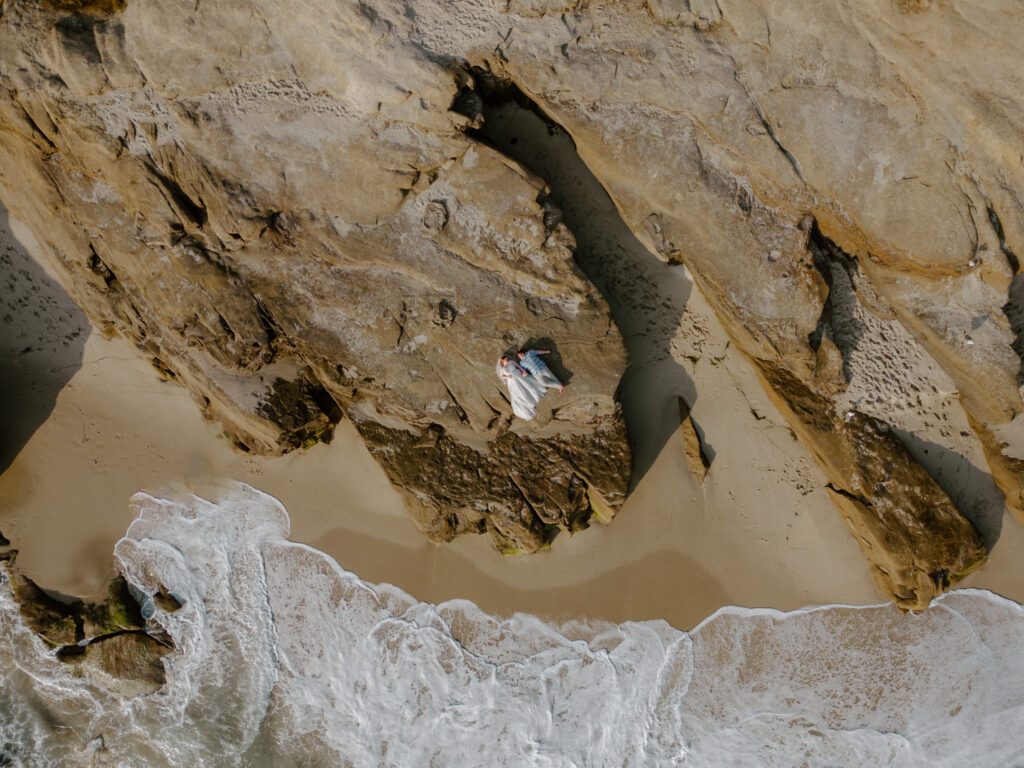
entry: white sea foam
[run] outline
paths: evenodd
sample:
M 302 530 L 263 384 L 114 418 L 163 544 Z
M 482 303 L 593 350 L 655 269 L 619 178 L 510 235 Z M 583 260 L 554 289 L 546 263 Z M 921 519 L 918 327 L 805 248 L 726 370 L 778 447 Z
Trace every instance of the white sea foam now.
M 21 623 L 5 582 L 0 587 L 0 765 L 27 766 L 841 766 L 1021 766 L 1024 759 L 1024 608 L 990 593 L 966 590 L 949 594 L 922 616 L 903 616 L 890 606 L 817 608 L 788 613 L 727 607 L 687 634 L 660 622 L 612 624 L 581 621 L 555 626 L 526 615 L 497 620 L 464 600 L 429 606 L 388 585 L 368 585 L 316 550 L 287 541 L 289 519 L 280 503 L 244 485 L 216 504 L 194 498 L 171 501 L 136 495 L 138 518 L 114 550 L 129 583 L 148 595 L 161 584 L 185 603 L 175 614 L 144 606 L 174 639 L 179 651 L 165 658 L 168 684 L 156 694 L 123 699 L 73 675 Z

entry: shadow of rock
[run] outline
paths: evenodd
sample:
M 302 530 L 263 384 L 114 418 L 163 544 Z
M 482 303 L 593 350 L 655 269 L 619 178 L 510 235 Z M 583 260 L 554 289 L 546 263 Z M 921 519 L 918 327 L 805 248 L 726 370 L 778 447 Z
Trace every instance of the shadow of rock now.
M 987 548 L 990 552 L 1000 536 L 1005 504 L 1004 497 L 988 473 L 974 466 L 968 459 L 956 452 L 902 430 L 894 429 L 894 433 L 898 436 L 915 460 L 923 466 L 955 504 L 958 509 L 975 527 L 981 534 Z
M 59 392 L 81 366 L 84 346 L 90 327 L 88 319 L 61 286 L 50 278 L 12 233 L 7 209 L 0 206 L 0 314 L 0 453 L 0 472 L 6 470 L 22 448 L 52 412 Z
M 1016 275 L 1011 283 L 1008 294 L 1008 301 L 1003 310 L 1011 325 L 1014 336 L 1012 346 L 1015 352 L 1020 359 L 1021 363 L 1017 379 L 1019 385 L 1024 385 L 1024 272 Z
M 630 231 L 608 194 L 577 154 L 571 136 L 558 126 L 540 117 L 540 110 L 523 101 L 526 97 L 513 91 L 500 91 L 482 104 L 483 126 L 473 134 L 542 178 L 550 186 L 550 194 L 543 202 L 552 208 L 551 216 L 560 216 L 576 239 L 575 259 L 579 267 L 606 300 L 626 346 L 630 363 L 617 389 L 633 451 L 632 489 L 637 486 L 679 426 L 677 401 L 680 396 L 692 406 L 698 397 L 692 379 L 672 355 L 672 343 L 692 288 L 683 267 L 660 262 Z M 556 341 L 545 338 L 531 340 L 525 345 L 552 350 L 548 366 L 566 384 L 572 373 L 555 353 Z

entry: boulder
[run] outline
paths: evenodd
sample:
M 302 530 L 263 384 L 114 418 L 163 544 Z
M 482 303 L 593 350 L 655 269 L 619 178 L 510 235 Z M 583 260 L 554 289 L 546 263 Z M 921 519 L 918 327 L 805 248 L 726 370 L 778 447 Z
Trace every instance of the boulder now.
M 165 670 L 161 658 L 175 650 L 146 632 L 123 632 L 97 639 L 84 646 L 70 646 L 58 650 L 57 658 L 64 662 L 77 674 L 87 676 L 106 688 L 122 696 L 128 697 L 152 693 L 160 689 L 166 681 Z
M 16 564 L 17 550 L 0 554 L 0 564 L 3 568 L 0 586 L 10 589 L 24 623 L 50 647 L 56 649 L 56 657 L 119 695 L 132 696 L 157 691 L 166 681 L 162 658 L 174 650 L 173 641 L 159 625 L 145 620 L 140 607 L 123 576 L 117 575 L 108 586 L 106 599 L 99 603 L 85 602 L 76 598 L 57 599 L 18 571 Z M 172 612 L 181 606 L 178 600 L 161 588 L 152 599 L 165 611 Z

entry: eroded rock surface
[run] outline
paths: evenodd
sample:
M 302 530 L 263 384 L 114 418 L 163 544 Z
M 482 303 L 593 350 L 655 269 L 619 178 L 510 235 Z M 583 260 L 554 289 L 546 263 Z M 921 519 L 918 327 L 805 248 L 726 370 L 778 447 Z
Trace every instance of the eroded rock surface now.
M 7 1 L 0 19 L 0 194 L 34 228 L 93 321 L 133 340 L 164 374 L 188 386 L 206 410 L 251 451 L 275 452 L 325 438 L 340 409 L 351 418 L 427 533 L 436 539 L 487 529 L 505 551 L 535 551 L 555 527 L 574 531 L 594 512 L 611 517 L 628 487 L 628 449 L 613 393 L 625 360 L 604 302 L 572 264 L 572 237 L 544 205 L 544 183 L 465 132 L 479 125 L 486 81 L 511 83 L 568 132 L 632 230 L 661 259 L 685 263 L 727 330 L 828 475 L 839 505 L 872 562 L 880 587 L 906 608 L 918 608 L 985 557 L 982 538 L 892 432 L 915 373 L 906 357 L 883 364 L 874 353 L 892 340 L 949 378 L 1009 506 L 1024 517 L 1020 262 L 1024 232 L 1023 106 L 1014 73 L 1024 68 L 1015 4 L 886 3 L 654 0 L 613 3 L 468 0 L 462 3 L 377 1 L 326 7 L 310 4 L 147 2 L 70 8 Z M 507 426 L 508 408 L 492 369 L 496 355 L 525 336 L 556 347 L 573 376 L 565 395 L 547 398 L 539 423 Z
M 379 35 L 369 8 L 351 5 L 327 22 L 315 7 L 287 11 L 240 2 L 199 7 L 177 4 L 81 9 L 7 2 L 0 23 L 1 190 L 6 203 L 38 233 L 72 294 L 98 326 L 131 339 L 163 376 L 181 382 L 242 449 L 273 454 L 327 439 L 343 412 L 350 417 L 428 535 L 442 541 L 464 532 L 489 532 L 502 550 L 532 552 L 546 545 L 555 529 L 578 530 L 596 510 L 610 520 L 628 490 L 630 457 L 615 390 L 626 359 L 604 301 L 572 262 L 573 238 L 545 203 L 545 183 L 462 132 L 472 120 L 449 109 L 466 76 L 427 52 L 371 42 Z M 573 377 L 564 395 L 546 397 L 536 423 L 514 422 L 494 366 L 499 354 L 532 340 L 550 344 Z M 244 40 L 250 55 L 239 59 L 238 40 Z
M 819 253 L 833 249 L 854 274 L 854 300 L 906 335 L 950 377 L 1010 507 L 1023 514 L 1019 449 L 1010 445 L 1022 436 L 1017 297 L 1011 289 L 1024 222 L 1021 166 L 1014 154 L 1022 139 L 1018 88 L 1002 74 L 1008 61 L 1024 64 L 1020 45 L 1009 31 L 1015 8 L 880 3 L 819 5 L 753 1 L 706 4 L 664 2 L 572 5 L 507 12 L 491 18 L 502 31 L 501 43 L 468 32 L 452 46 L 449 35 L 424 22 L 387 18 L 425 46 L 463 55 L 494 78 L 510 80 L 574 138 L 580 155 L 606 186 L 630 227 L 664 260 L 685 262 L 737 345 L 747 356 L 836 487 L 855 494 L 859 507 L 842 501 L 840 510 L 860 531 L 883 526 L 886 536 L 859 537 L 882 588 L 903 607 L 917 608 L 985 557 L 982 540 L 897 439 L 879 440 L 877 427 L 899 418 L 890 400 L 839 405 L 860 371 L 848 358 L 858 347 L 833 320 L 832 280 Z
M 106 599 L 99 603 L 84 602 L 74 598 L 59 601 L 17 570 L 16 562 L 17 550 L 10 550 L 0 555 L 3 572 L 0 583 L 10 590 L 24 622 L 50 647 L 56 649 L 56 658 L 87 675 L 114 692 L 127 696 L 154 692 L 167 681 L 161 659 L 174 650 L 173 642 L 160 627 L 144 618 L 140 606 L 122 576 L 115 577 L 108 586 Z M 173 596 L 159 592 L 153 598 L 162 610 L 172 612 L 181 606 Z

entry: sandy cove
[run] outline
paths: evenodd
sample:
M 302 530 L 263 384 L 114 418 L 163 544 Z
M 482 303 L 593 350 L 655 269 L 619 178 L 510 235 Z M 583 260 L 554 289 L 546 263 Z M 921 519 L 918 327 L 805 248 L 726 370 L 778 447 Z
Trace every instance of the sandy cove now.
M 12 222 L 0 242 L 9 289 L 4 323 L 5 439 L 18 453 L 0 475 L 0 529 L 20 551 L 19 565 L 42 585 L 67 594 L 97 596 L 114 570 L 112 548 L 131 522 L 127 499 L 138 489 L 160 496 L 188 490 L 212 499 L 233 480 L 248 483 L 281 499 L 292 517 L 292 538 L 324 551 L 366 581 L 394 583 L 422 601 L 467 598 L 489 612 L 506 616 L 519 610 L 547 617 L 587 616 L 617 621 L 663 618 L 679 628 L 691 627 L 723 605 L 792 609 L 812 604 L 880 602 L 861 551 L 824 493 L 824 477 L 767 399 L 748 365 L 731 347 L 699 293 L 687 290 L 681 271 L 679 287 L 687 316 L 669 360 L 626 374 L 622 392 L 630 410 L 639 465 L 646 468 L 614 524 L 558 537 L 549 551 L 528 557 L 500 557 L 485 537 L 467 536 L 448 545 L 433 545 L 417 531 L 385 477 L 347 422 L 340 423 L 332 443 L 274 459 L 239 454 L 201 414 L 182 387 L 165 382 L 122 339 L 107 339 L 92 330 L 63 293 L 26 254 L 34 247 L 29 234 Z M 988 564 L 962 583 L 1024 602 L 1023 526 L 1006 514 Z M 714 459 L 703 485 L 688 470 L 678 418 L 678 394 L 686 398 Z M 682 392 L 665 392 L 666 364 L 675 370 Z

